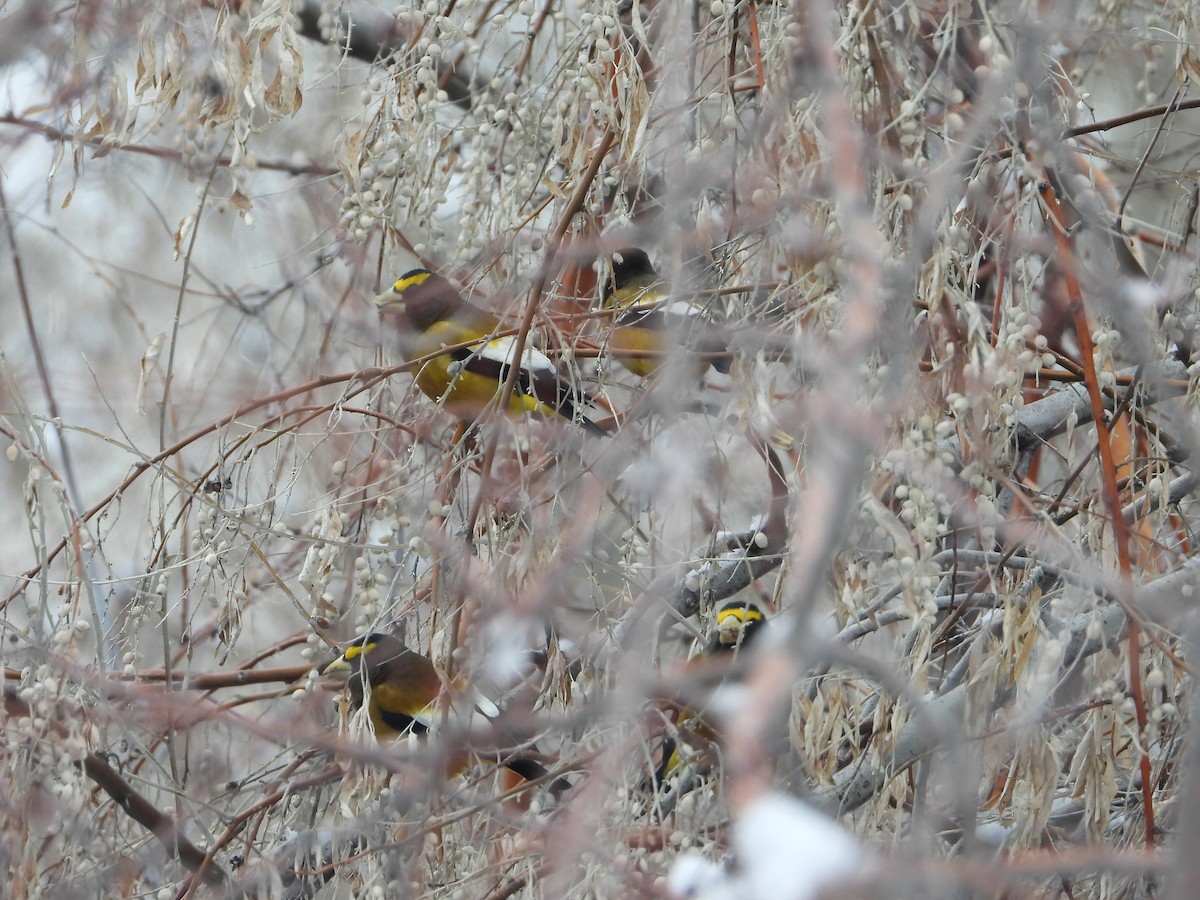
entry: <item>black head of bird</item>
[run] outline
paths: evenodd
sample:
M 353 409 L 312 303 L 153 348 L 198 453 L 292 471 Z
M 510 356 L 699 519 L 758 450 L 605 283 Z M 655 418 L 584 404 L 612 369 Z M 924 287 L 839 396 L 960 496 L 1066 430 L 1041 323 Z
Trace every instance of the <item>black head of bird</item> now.
M 623 248 L 612 255 L 612 279 L 605 293 L 605 298 L 631 288 L 638 289 L 650 287 L 661 280 L 660 276 L 654 268 L 648 256 L 643 250 L 636 248 Z
M 734 600 L 725 603 L 717 611 L 715 618 L 715 629 L 708 649 L 709 653 L 731 652 L 751 645 L 766 626 L 766 619 L 762 611 L 754 604 L 748 601 Z

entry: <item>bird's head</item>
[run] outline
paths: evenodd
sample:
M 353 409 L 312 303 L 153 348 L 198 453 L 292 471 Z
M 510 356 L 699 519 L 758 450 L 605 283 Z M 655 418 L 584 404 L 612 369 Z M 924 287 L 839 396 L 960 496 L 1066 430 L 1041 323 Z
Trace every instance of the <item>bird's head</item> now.
M 629 287 L 645 287 L 658 281 L 659 277 L 648 256 L 643 250 L 636 248 L 625 248 L 614 253 L 612 257 L 612 280 L 606 296 Z
M 395 315 L 410 325 L 413 330 L 422 331 L 439 321 L 446 319 L 463 301 L 458 291 L 450 281 L 438 274 L 422 268 L 408 271 L 394 282 L 391 288 L 374 298 L 374 303 L 381 314 Z
M 713 646 L 716 651 L 730 651 L 739 647 L 743 648 L 752 643 L 756 635 L 765 629 L 767 619 L 755 604 L 737 600 L 725 603 L 716 613 L 716 629 Z
M 389 664 L 411 652 L 401 641 L 390 635 L 374 632 L 356 639 L 346 646 L 342 654 L 321 668 L 320 675 L 344 675 L 351 683 L 352 689 L 361 692 L 364 681 L 370 684 L 376 683 L 381 673 Z

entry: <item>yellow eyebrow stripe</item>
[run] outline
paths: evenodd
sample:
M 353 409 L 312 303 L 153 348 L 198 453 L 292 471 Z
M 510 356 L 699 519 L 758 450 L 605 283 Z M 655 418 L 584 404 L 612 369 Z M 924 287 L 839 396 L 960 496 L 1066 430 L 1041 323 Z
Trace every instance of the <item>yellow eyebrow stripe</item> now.
M 422 272 L 415 275 L 397 280 L 393 285 L 393 290 L 398 293 L 402 293 L 406 290 L 417 285 L 424 283 L 430 276 L 431 272 Z
M 373 642 L 365 645 L 354 645 L 350 647 L 344 652 L 343 657 L 346 660 L 351 660 L 363 653 L 368 652 L 377 645 Z
M 764 619 L 763 614 L 757 610 L 748 609 L 744 607 L 737 607 L 729 609 L 723 610 L 717 614 L 717 622 L 720 623 L 731 617 L 735 618 L 742 622 L 759 621 Z

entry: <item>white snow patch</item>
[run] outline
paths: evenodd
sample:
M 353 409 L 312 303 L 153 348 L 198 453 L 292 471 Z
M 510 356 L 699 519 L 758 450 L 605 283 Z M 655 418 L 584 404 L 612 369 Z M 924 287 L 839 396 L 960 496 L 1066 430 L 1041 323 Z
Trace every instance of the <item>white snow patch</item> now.
M 805 803 L 781 794 L 768 794 L 755 801 L 742 811 L 733 827 L 733 849 L 736 862 L 732 868 L 708 861 L 696 853 L 680 854 L 667 877 L 667 887 L 680 896 L 700 900 L 810 900 L 843 879 L 852 878 L 860 873 L 868 858 L 857 842 L 845 830 Z

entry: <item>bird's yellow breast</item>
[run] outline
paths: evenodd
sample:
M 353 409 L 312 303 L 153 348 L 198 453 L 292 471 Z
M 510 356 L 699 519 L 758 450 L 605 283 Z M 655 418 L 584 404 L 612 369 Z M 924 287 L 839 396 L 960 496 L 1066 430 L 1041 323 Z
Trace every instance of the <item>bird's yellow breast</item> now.
M 377 737 L 386 739 L 396 736 L 402 732 L 393 725 L 398 715 L 408 717 L 423 723 L 428 721 L 431 702 L 428 697 L 419 696 L 414 685 L 404 682 L 397 684 L 384 681 L 372 686 L 369 707 L 369 714 Z

